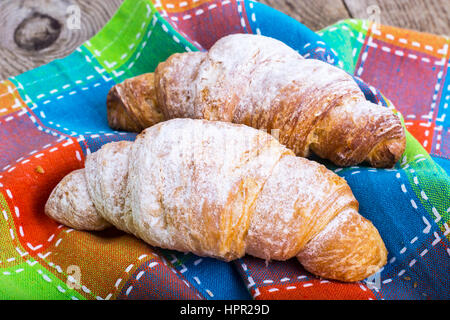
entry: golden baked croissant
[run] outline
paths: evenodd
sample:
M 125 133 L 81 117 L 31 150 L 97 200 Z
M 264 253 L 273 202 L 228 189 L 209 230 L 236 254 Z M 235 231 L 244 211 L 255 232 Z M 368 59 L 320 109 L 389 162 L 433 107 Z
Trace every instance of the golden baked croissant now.
M 157 66 L 156 72 L 134 77 L 114 86 L 109 92 L 107 103 L 109 125 L 114 129 L 138 132 L 158 122 L 174 118 L 191 118 L 224 121 L 248 125 L 255 128 L 269 130 L 280 129 L 279 141 L 300 156 L 307 157 L 311 151 L 321 157 L 327 159 L 340 166 L 350 166 L 366 161 L 375 167 L 392 167 L 399 159 L 405 148 L 405 133 L 399 118 L 390 110 L 367 101 L 353 78 L 345 72 L 322 61 L 311 59 L 305 59 L 294 50 L 277 40 L 259 35 L 235 34 L 220 39 L 206 52 L 176 53 Z
M 307 270 L 318 276 L 345 281 L 358 281 L 371 275 L 386 263 L 387 254 L 385 246 L 376 228 L 358 213 L 358 204 L 345 180 L 322 165 L 304 158 L 296 157 L 294 153 L 280 144 L 274 137 L 262 131 L 243 125 L 215 121 L 184 119 L 174 119 L 154 125 L 140 133 L 134 142 L 123 141 L 106 144 L 98 151 L 87 156 L 85 168 L 70 173 L 53 190 L 44 209 L 48 216 L 70 227 L 83 230 L 100 230 L 112 225 L 141 239 L 151 245 L 230 261 L 242 257 L 245 253 L 267 260 L 284 260 L 296 257 Z

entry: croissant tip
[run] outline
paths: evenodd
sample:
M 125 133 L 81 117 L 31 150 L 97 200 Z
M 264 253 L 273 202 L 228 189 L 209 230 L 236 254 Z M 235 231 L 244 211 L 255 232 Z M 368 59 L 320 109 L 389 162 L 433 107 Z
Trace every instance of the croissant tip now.
M 406 142 L 403 136 L 402 138 L 392 139 L 384 141 L 376 146 L 370 153 L 367 159 L 371 166 L 379 168 L 391 168 L 395 166 L 395 165 L 401 157 L 406 147 Z

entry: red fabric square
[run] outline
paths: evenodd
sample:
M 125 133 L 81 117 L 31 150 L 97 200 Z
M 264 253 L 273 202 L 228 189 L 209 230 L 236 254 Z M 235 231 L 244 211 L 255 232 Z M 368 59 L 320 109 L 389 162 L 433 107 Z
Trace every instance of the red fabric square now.
M 366 45 L 363 49 L 366 53 L 362 54 L 356 69 L 360 78 L 369 84 L 377 88 L 394 103 L 395 107 L 406 117 L 412 118 L 416 121 L 431 121 L 435 115 L 436 107 L 435 109 L 436 97 L 434 97 L 435 88 L 439 81 L 438 78 L 439 72 L 442 71 L 441 60 L 433 56 L 429 55 L 413 50 L 396 46 L 377 39 L 372 39 L 372 45 Z

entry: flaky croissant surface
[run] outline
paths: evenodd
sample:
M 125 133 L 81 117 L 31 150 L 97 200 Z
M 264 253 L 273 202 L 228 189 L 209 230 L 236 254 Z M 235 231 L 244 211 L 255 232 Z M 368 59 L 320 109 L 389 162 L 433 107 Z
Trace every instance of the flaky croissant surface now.
M 307 156 L 312 152 L 340 166 L 348 166 L 366 162 L 375 167 L 392 167 L 399 159 L 405 148 L 405 133 L 399 118 L 390 110 L 367 101 L 353 78 L 345 72 L 322 61 L 304 58 L 294 50 L 278 40 L 264 36 L 245 34 L 233 34 L 220 39 L 206 52 L 177 53 L 158 65 L 155 72 L 129 79 L 113 87 L 108 96 L 108 120 L 111 128 L 137 132 L 164 119 L 187 118 L 217 120 L 243 124 L 260 129 L 279 130 L 279 141 L 300 156 Z
M 151 245 L 230 261 L 248 254 L 267 260 L 285 260 L 296 256 L 306 269 L 321 277 L 347 281 L 358 281 L 371 275 L 386 263 L 386 248 L 376 228 L 358 213 L 358 204 L 345 180 L 318 163 L 296 156 L 269 134 L 244 125 L 202 120 L 175 119 L 152 126 L 140 133 L 134 142 L 117 142 L 106 144 L 98 151 L 87 156 L 85 167 L 66 176 L 54 189 L 45 207 L 47 215 L 68 226 L 83 230 L 100 230 L 112 225 L 141 239 Z

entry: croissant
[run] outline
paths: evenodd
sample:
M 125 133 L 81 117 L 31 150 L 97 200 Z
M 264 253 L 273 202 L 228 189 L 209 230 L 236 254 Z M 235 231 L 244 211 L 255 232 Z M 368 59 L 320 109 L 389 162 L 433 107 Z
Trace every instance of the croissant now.
M 134 77 L 112 87 L 107 97 L 108 123 L 114 129 L 138 132 L 158 122 L 174 118 L 191 118 L 223 121 L 244 124 L 258 129 L 279 130 L 279 141 L 300 156 L 307 157 L 311 152 L 340 166 L 350 166 L 365 162 L 375 167 L 392 167 L 399 159 L 405 148 L 405 133 L 399 117 L 390 110 L 367 101 L 353 78 L 342 70 L 319 60 L 305 59 L 294 50 L 278 40 L 260 35 L 234 34 L 220 39 L 206 52 L 175 53 L 157 66 L 155 72 Z
M 45 211 L 48 216 L 72 228 L 83 230 L 102 230 L 112 225 L 143 240 L 153 246 L 193 253 L 229 261 L 248 254 L 267 260 L 285 260 L 294 257 L 310 272 L 321 277 L 346 281 L 358 281 L 371 275 L 386 263 L 387 253 L 382 239 L 373 224 L 358 213 L 358 203 L 346 181 L 319 163 L 298 157 L 269 134 L 244 125 L 213 121 L 186 119 L 173 119 L 153 126 L 142 131 L 133 142 L 125 141 L 109 143 L 96 152 L 88 155 L 83 169 L 76 170 L 65 177 L 53 190 L 45 206 Z

